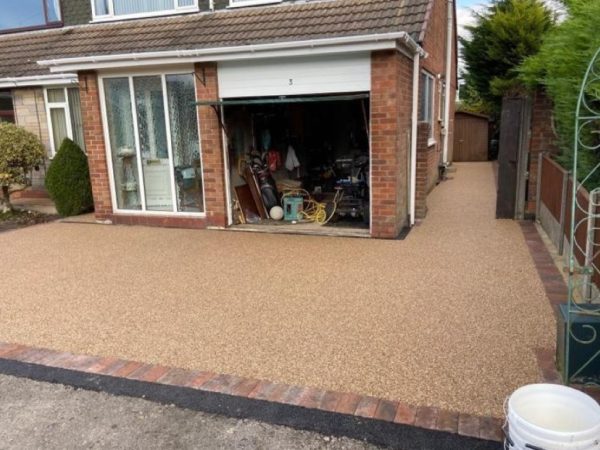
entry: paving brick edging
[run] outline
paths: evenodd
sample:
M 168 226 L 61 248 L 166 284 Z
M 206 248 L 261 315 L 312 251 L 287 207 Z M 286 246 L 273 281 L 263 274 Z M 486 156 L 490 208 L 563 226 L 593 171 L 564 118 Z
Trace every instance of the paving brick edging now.
M 559 270 L 548 249 L 544 243 L 534 223 L 530 221 L 520 221 L 521 229 L 539 277 L 544 287 L 547 299 L 553 310 L 556 320 L 559 320 L 559 305 L 567 301 L 568 295 L 567 287 L 562 275 Z M 543 382 L 557 384 L 562 384 L 562 379 L 556 368 L 555 349 L 544 349 L 540 348 L 535 350 L 535 354 Z
M 566 302 L 568 298 L 568 288 L 563 276 L 542 239 L 537 228 L 533 222 L 522 221 L 520 225 L 539 276 L 542 282 L 549 302 L 553 309 L 557 321 L 561 320 L 559 309 L 559 305 Z M 554 349 L 536 349 L 535 353 L 542 378 L 544 382 L 556 384 L 563 384 L 562 378 L 556 367 L 556 353 Z M 576 388 L 586 393 L 595 399 L 600 403 L 600 389 L 590 386 L 572 385 Z
M 267 381 L 202 371 L 188 370 L 119 359 L 111 357 L 98 357 L 74 354 L 10 343 L 0 343 L 0 360 L 30 364 L 51 369 L 61 369 L 83 373 L 151 383 L 159 385 L 190 388 L 201 392 L 223 394 L 243 399 L 258 400 L 349 416 L 358 418 L 455 434 L 466 437 L 490 441 L 502 441 L 502 419 L 476 416 L 443 410 L 438 408 L 408 405 L 404 403 L 355 394 L 321 390 L 316 388 L 289 385 Z

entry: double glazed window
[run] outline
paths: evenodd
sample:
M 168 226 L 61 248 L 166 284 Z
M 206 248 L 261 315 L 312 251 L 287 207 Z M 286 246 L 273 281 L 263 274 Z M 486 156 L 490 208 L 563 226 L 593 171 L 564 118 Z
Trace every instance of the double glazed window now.
M 0 31 L 28 28 L 39 28 L 61 23 L 60 0 L 19 0 L 10 2 L 6 1 L 7 5 L 3 4 L 0 16 Z
M 429 140 L 432 141 L 434 136 L 434 76 L 424 72 L 421 75 L 421 91 L 419 113 L 419 122 L 427 122 L 429 125 Z
M 83 134 L 79 89 L 76 87 L 62 88 L 47 88 L 45 91 L 45 97 L 46 109 L 48 120 L 51 149 L 51 156 L 57 152 L 65 138 L 69 138 L 79 145 L 81 149 L 85 151 L 85 146 Z
M 107 128 L 110 147 L 116 207 L 120 210 L 134 210 L 164 212 L 200 213 L 204 211 L 202 169 L 196 108 L 194 78 L 192 74 L 174 74 L 166 75 L 135 76 L 103 78 Z
M 186 11 L 194 11 L 198 9 L 198 0 L 92 0 L 93 11 L 95 19 L 109 19 L 114 17 L 129 16 L 158 15 Z
M 0 90 L 0 122 L 8 122 L 15 123 L 15 117 L 12 96 L 10 90 Z

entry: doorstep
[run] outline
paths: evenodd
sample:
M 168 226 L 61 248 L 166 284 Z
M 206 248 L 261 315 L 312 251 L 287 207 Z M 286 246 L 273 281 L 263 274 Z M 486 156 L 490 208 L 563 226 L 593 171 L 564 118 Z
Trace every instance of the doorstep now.
M 401 444 L 420 443 L 418 448 L 471 449 L 500 449 L 502 421 L 498 418 L 474 416 L 425 406 L 408 405 L 400 402 L 349 393 L 343 393 L 216 373 L 181 369 L 109 357 L 99 357 L 61 352 L 11 343 L 0 343 L 0 373 L 62 384 L 120 395 L 139 397 L 192 409 L 239 418 L 249 418 L 276 424 L 368 441 L 374 444 L 395 447 Z M 435 447 L 425 446 L 424 442 L 435 442 Z
M 366 238 L 371 238 L 370 230 L 366 229 L 346 227 L 324 226 L 312 223 L 303 223 L 293 224 L 288 224 L 275 225 L 261 224 L 239 224 L 231 226 L 225 229 L 232 231 L 260 233 L 281 234 L 305 235 L 318 236 L 341 237 Z

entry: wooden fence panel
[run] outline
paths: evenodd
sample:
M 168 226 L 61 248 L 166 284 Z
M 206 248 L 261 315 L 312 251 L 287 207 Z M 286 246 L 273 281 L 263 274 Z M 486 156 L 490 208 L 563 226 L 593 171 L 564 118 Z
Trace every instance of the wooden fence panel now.
M 564 179 L 567 175 L 567 173 L 563 168 L 550 158 L 545 156 L 542 161 L 541 188 L 540 195 L 542 203 L 543 203 L 557 221 L 560 221 L 562 202 L 562 191 Z

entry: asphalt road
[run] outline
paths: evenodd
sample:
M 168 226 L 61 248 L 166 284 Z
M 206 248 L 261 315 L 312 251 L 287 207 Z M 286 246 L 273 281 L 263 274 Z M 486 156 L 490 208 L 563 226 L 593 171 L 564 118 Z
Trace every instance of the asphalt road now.
M 233 419 L 160 404 L 137 398 L 121 397 L 59 385 L 0 375 L 0 449 L 113 449 L 117 448 L 138 449 L 326 449 L 342 450 L 375 449 L 370 445 L 349 439 L 333 437 L 254 421 Z

